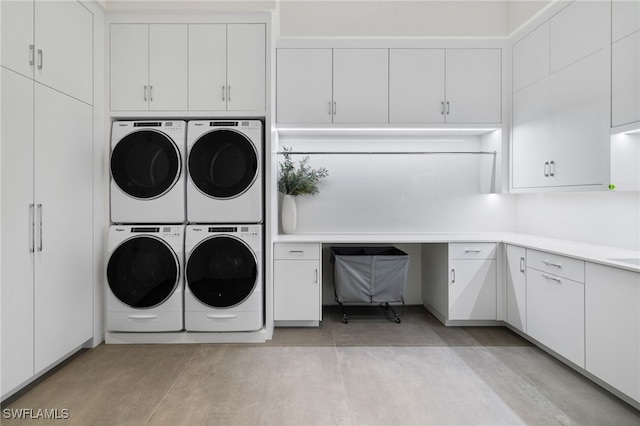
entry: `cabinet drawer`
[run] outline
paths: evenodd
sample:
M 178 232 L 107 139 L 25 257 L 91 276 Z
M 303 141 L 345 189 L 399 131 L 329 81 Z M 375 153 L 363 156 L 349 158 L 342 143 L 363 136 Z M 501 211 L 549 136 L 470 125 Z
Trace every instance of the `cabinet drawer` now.
M 573 280 L 580 283 L 584 283 L 584 261 L 568 257 L 535 250 L 527 250 L 527 266 L 538 270 Z
M 274 246 L 274 259 L 288 259 L 292 260 L 299 259 L 320 259 L 320 244 L 306 243 L 292 244 L 288 243 L 284 244 L 276 244 Z
M 449 259 L 496 259 L 496 243 L 451 243 L 449 246 Z

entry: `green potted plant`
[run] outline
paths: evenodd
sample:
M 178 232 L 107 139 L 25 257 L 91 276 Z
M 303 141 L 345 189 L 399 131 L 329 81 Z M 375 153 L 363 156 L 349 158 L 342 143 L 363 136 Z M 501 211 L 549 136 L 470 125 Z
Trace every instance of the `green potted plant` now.
M 281 211 L 281 220 L 283 232 L 287 233 L 291 233 L 295 232 L 297 217 L 295 197 L 302 195 L 316 195 L 319 191 L 318 187 L 320 180 L 328 176 L 328 170 L 324 168 L 313 169 L 308 164 L 309 160 L 308 156 L 303 157 L 298 163 L 297 168 L 291 158 L 291 148 L 283 147 L 283 160 L 280 164 L 278 180 L 278 188 L 280 192 L 284 194 Z

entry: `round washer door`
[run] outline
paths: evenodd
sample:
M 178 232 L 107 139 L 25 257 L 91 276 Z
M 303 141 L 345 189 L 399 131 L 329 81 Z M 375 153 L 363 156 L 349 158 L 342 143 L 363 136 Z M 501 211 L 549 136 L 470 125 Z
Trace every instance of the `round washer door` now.
M 179 150 L 173 141 L 165 134 L 156 130 L 144 129 L 129 134 L 119 141 L 112 151 L 111 160 L 111 175 L 117 186 L 129 196 L 140 199 L 152 199 L 162 196 L 174 186 L 181 174 L 181 158 Z
M 151 308 L 159 305 L 166 301 L 174 292 L 179 282 L 179 267 L 178 258 L 173 249 L 160 239 L 150 236 L 138 236 L 126 240 L 115 249 L 109 259 L 107 267 L 107 281 L 112 292 L 122 303 L 135 308 Z
M 222 129 L 209 132 L 197 139 L 190 150 L 188 162 L 189 175 L 195 186 L 204 194 L 210 197 L 224 199 L 234 198 L 242 194 L 250 188 L 257 177 L 258 171 L 258 155 L 254 145 L 245 135 L 234 130 Z
M 187 261 L 186 270 L 186 276 L 187 284 L 192 293 L 199 301 L 208 306 L 219 308 L 233 307 L 241 303 L 251 295 L 257 283 L 257 265 L 256 258 L 252 250 L 243 242 L 231 236 L 216 236 L 204 240 L 192 250 Z

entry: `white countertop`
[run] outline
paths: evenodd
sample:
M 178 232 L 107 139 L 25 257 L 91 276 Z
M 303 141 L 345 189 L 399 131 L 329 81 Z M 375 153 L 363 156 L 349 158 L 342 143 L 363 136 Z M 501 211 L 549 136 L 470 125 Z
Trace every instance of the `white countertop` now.
M 469 233 L 382 233 L 299 234 L 285 235 L 281 234 L 274 237 L 274 243 L 315 243 L 338 244 L 413 243 L 485 242 L 500 242 L 572 257 L 586 261 L 593 262 L 637 272 L 640 272 L 640 264 L 620 261 L 614 259 L 640 259 L 640 251 L 631 250 L 539 236 L 527 234 L 495 232 Z

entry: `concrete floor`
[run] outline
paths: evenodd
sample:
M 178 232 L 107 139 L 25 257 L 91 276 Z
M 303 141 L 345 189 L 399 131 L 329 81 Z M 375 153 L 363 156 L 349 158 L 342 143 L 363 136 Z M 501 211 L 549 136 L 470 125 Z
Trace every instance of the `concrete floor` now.
M 2 425 L 34 424 L 95 425 L 415 425 L 640 425 L 640 412 L 504 328 L 445 328 L 421 307 L 405 307 L 401 324 L 378 318 L 352 318 L 348 324 L 342 324 L 335 308 L 326 308 L 323 324 L 318 329 L 276 328 L 273 340 L 265 344 L 239 345 L 104 345 L 83 352 L 45 378 L 20 397 L 3 406 Z M 8 420 L 7 409 L 47 409 L 68 410 L 69 418 L 65 420 Z

